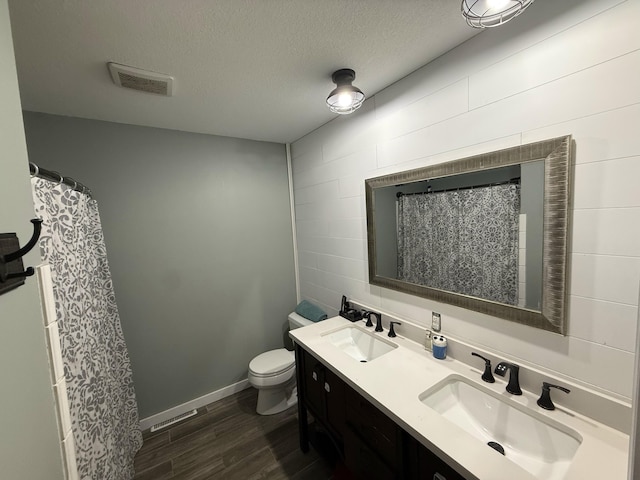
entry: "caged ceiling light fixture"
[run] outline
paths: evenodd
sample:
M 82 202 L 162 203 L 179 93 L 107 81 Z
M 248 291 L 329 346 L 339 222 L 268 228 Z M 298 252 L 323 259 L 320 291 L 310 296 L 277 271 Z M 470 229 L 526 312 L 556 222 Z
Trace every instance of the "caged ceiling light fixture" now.
M 519 15 L 528 7 L 532 4 L 534 0 L 462 0 L 461 8 L 462 14 L 465 17 L 467 24 L 475 28 L 483 28 L 499 26 Z
M 332 81 L 336 84 L 336 88 L 330 93 L 326 101 L 327 105 L 332 112 L 339 114 L 350 114 L 359 108 L 365 100 L 365 94 L 359 89 L 351 84 L 355 79 L 355 72 L 351 69 L 340 69 L 332 74 Z

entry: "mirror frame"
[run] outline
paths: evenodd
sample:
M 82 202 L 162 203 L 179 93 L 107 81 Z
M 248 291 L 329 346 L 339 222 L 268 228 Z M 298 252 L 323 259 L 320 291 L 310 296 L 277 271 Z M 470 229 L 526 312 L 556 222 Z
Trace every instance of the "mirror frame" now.
M 464 158 L 440 164 L 373 178 L 365 180 L 369 277 L 370 284 L 433 300 L 549 331 L 566 335 L 567 325 L 569 251 L 572 203 L 572 175 L 573 145 L 571 135 L 555 138 Z M 541 311 L 533 310 L 433 288 L 377 275 L 376 227 L 374 218 L 375 204 L 374 191 L 378 188 L 442 177 L 543 160 L 544 165 L 543 258 Z

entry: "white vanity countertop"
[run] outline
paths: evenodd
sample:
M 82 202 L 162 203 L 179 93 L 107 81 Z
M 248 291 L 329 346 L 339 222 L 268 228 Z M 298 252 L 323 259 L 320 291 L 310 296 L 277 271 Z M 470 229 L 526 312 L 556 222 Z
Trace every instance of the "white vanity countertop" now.
M 339 376 L 391 418 L 400 426 L 466 477 L 482 480 L 533 480 L 537 478 L 516 464 L 487 446 L 422 403 L 418 396 L 453 373 L 460 375 L 528 409 L 531 414 L 540 418 L 546 417 L 579 433 L 582 441 L 563 480 L 582 480 L 593 479 L 626 480 L 629 442 L 627 435 L 579 414 L 559 407 L 552 411 L 546 411 L 537 406 L 538 394 L 524 391 L 522 396 L 512 396 L 505 391 L 506 382 L 498 377 L 493 385 L 481 381 L 481 371 L 453 359 L 437 360 L 420 345 L 399 335 L 391 339 L 387 337 L 387 330 L 376 334 L 372 328 L 365 329 L 363 321 L 353 323 L 341 317 L 332 318 L 289 332 L 294 340 L 328 366 Z M 323 334 L 354 325 L 394 343 L 399 347 L 367 363 L 360 363 L 329 343 Z

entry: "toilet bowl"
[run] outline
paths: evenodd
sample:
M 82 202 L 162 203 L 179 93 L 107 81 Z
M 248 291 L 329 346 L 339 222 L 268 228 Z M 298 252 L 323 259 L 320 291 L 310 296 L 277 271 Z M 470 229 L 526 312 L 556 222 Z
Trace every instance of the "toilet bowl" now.
M 295 367 L 295 356 L 293 351 L 282 348 L 263 353 L 255 357 L 249 364 L 248 380 L 251 385 L 258 390 L 258 397 L 256 412 L 261 415 L 272 415 L 283 411 L 297 404 L 297 397 Z M 290 330 L 314 323 L 309 320 L 293 312 L 288 317 Z

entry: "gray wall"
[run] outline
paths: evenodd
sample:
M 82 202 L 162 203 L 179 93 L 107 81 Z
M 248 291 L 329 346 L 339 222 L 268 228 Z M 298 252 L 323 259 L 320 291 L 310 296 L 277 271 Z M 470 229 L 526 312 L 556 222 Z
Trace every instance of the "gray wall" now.
M 140 414 L 144 418 L 246 378 L 248 363 L 256 354 L 282 346 L 287 316 L 296 304 L 292 233 L 285 149 L 284 145 L 25 112 L 25 127 L 30 160 L 47 169 L 57 170 L 88 185 L 98 200 L 118 306 L 132 364 Z
M 25 285 L 0 296 L 0 377 L 2 396 L 0 403 L 0 479 L 55 480 L 63 478 L 59 439 L 54 404 L 37 283 L 36 278 L 29 278 Z M 16 232 L 23 245 L 30 237 L 33 229 L 29 221 L 34 215 L 27 165 L 27 158 L 7 4 L 6 0 L 0 0 L 0 176 L 2 183 L 0 190 L 0 233 Z M 39 264 L 39 255 L 33 251 L 24 258 L 25 266 Z

